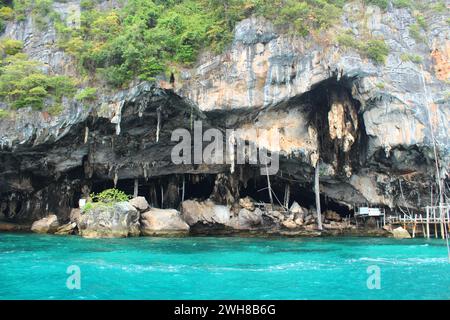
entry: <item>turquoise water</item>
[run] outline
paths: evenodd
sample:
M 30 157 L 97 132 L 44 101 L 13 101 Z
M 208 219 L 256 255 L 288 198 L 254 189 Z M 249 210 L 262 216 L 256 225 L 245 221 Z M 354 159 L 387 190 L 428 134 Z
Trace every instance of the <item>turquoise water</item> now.
M 402 240 L 378 238 L 320 238 L 316 239 L 199 237 L 193 238 L 151 238 L 147 237 L 104 240 L 94 240 L 73 236 L 69 237 L 31 234 L 14 234 L 0 233 L 0 299 L 7 299 L 450 299 L 450 265 L 446 260 L 447 250 L 442 240 L 426 240 L 422 239 Z M 67 269 L 71 264 L 80 267 L 80 290 L 70 290 L 66 287 Z M 367 269 L 370 265 L 379 267 L 381 288 L 369 290 L 367 286 Z

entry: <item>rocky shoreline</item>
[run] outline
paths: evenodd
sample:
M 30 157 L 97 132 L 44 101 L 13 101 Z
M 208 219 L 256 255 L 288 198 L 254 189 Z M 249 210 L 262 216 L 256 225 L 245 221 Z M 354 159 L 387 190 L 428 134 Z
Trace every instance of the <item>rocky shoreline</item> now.
M 259 209 L 250 197 L 241 198 L 238 205 L 231 207 L 216 204 L 210 199 L 205 201 L 189 200 L 182 202 L 180 207 L 181 211 L 174 209 L 163 209 L 151 207 L 144 197 L 137 197 L 126 202 L 106 203 L 94 203 L 81 209 L 77 208 L 71 209 L 68 221 L 59 220 L 53 213 L 30 224 L 22 224 L 0 221 L 0 231 L 13 232 L 32 232 L 44 234 L 67 235 L 78 235 L 85 238 L 117 238 L 141 236 L 164 237 L 201 236 L 286 237 L 327 237 L 354 236 L 387 237 L 394 235 L 387 229 L 377 228 L 369 225 L 357 226 L 348 218 L 343 218 L 335 212 L 330 210 L 325 211 L 322 217 L 323 230 L 318 230 L 317 215 L 313 212 L 314 208 L 306 209 L 294 202 L 288 210 L 283 211 L 282 207 L 275 206 L 270 210 L 266 208 Z

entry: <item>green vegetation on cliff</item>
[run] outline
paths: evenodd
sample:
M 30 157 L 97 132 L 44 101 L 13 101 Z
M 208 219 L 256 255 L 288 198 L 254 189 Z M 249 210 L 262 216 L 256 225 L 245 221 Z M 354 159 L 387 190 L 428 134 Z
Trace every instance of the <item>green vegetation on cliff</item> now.
M 45 74 L 42 70 L 42 65 L 35 61 L 28 60 L 27 56 L 21 52 L 22 44 L 19 40 L 3 39 L 0 43 L 0 98 L 9 103 L 12 108 L 16 109 L 29 106 L 35 109 L 42 109 L 46 101 L 48 106 L 53 107 L 60 104 L 63 96 L 72 96 L 75 90 L 75 84 L 73 80 L 65 76 L 53 76 Z
M 279 31 L 299 36 L 316 35 L 333 26 L 339 27 L 345 0 L 128 0 L 120 0 L 110 3 L 103 0 L 81 0 L 79 8 L 62 12 L 53 3 L 66 0 L 0 0 L 0 30 L 7 21 L 15 20 L 19 22 L 31 17 L 37 28 L 44 32 L 50 24 L 54 24 L 57 34 L 57 46 L 75 58 L 79 75 L 77 82 L 84 88 L 75 95 L 76 100 L 86 103 L 95 100 L 97 93 L 95 87 L 123 88 L 127 86 L 134 80 L 154 80 L 157 75 L 176 73 L 183 66 L 193 66 L 200 52 L 209 51 L 216 54 L 222 52 L 232 41 L 234 27 L 241 20 L 252 15 L 262 16 L 273 22 Z M 59 105 L 63 95 L 74 95 L 74 81 L 64 77 L 46 76 L 39 65 L 20 54 L 22 44 L 14 40 L 4 39 L 2 43 L 2 60 L 0 74 L 0 95 L 15 108 L 29 105 L 39 109 L 48 104 L 55 106 Z M 360 32 L 357 37 L 352 34 L 333 35 L 330 40 L 348 48 L 353 48 L 361 54 L 380 64 L 384 63 L 390 50 L 383 40 Z M 425 40 L 423 34 L 427 27 L 426 21 L 420 10 L 421 3 L 417 0 L 355 0 L 358 4 L 379 6 L 384 11 L 392 4 L 395 8 L 407 8 L 415 11 L 416 22 L 409 27 L 409 33 L 417 42 Z M 436 1 L 432 10 L 437 11 L 447 10 L 440 1 Z M 13 81 L 12 74 L 19 78 Z M 409 60 L 419 61 L 415 58 Z
M 102 81 L 113 87 L 122 87 L 134 79 L 153 80 L 155 76 L 165 72 L 169 74 L 181 65 L 188 66 L 195 62 L 200 51 L 208 48 L 215 53 L 220 53 L 231 42 L 233 30 L 237 22 L 253 14 L 262 15 L 292 33 L 305 36 L 314 30 L 324 30 L 337 22 L 342 12 L 343 0 L 309 0 L 300 2 L 295 0 L 163 0 L 129 0 L 114 8 L 100 10 L 95 0 L 82 0 L 81 5 L 80 23 L 75 27 L 58 18 L 51 9 L 51 0 L 16 0 L 18 11 L 15 18 L 20 17 L 24 4 L 32 2 L 33 17 L 37 21 L 54 21 L 58 34 L 58 45 L 67 52 L 77 58 L 80 73 L 96 81 Z
M 379 39 L 369 39 L 365 41 L 359 40 L 355 38 L 351 33 L 345 33 L 338 36 L 337 39 L 338 42 L 341 46 L 354 49 L 362 55 L 367 57 L 371 59 L 375 62 L 380 64 L 384 64 L 387 57 L 389 53 L 389 48 L 383 40 Z

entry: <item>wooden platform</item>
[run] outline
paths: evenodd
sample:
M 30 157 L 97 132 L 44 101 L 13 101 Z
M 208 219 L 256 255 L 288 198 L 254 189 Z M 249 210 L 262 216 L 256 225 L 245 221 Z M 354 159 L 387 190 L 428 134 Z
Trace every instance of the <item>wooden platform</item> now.
M 394 225 L 402 225 L 405 229 L 412 228 L 412 235 L 414 238 L 418 227 L 421 227 L 424 237 L 430 238 L 431 229 L 433 231 L 433 235 L 437 238 L 440 232 L 440 237 L 444 240 L 446 232 L 450 229 L 450 204 L 445 204 L 440 206 L 428 206 L 424 208 L 424 214 L 412 214 L 410 215 L 406 214 L 395 216 L 391 216 L 387 217 L 387 223 Z

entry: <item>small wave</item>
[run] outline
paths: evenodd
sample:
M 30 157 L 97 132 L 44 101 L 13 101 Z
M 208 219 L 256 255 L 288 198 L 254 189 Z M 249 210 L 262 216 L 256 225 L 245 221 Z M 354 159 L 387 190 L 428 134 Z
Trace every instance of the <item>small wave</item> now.
M 109 263 L 97 261 L 96 266 L 101 269 L 118 269 L 125 272 L 134 273 L 154 272 L 177 273 L 189 271 L 198 271 L 215 273 L 228 272 L 277 272 L 297 270 L 323 270 L 329 268 L 334 268 L 337 266 L 332 263 L 319 263 L 302 261 L 300 262 L 287 263 L 270 265 L 231 265 L 227 266 L 215 265 L 191 265 L 179 264 L 175 265 L 157 264 L 152 265 L 130 264 L 125 265 L 116 263 Z
M 350 263 L 361 262 L 367 262 L 384 264 L 403 265 L 407 265 L 428 264 L 442 264 L 448 262 L 447 258 L 390 258 L 381 258 L 383 257 L 375 258 L 367 257 L 363 257 L 358 259 L 349 259 L 345 261 Z

